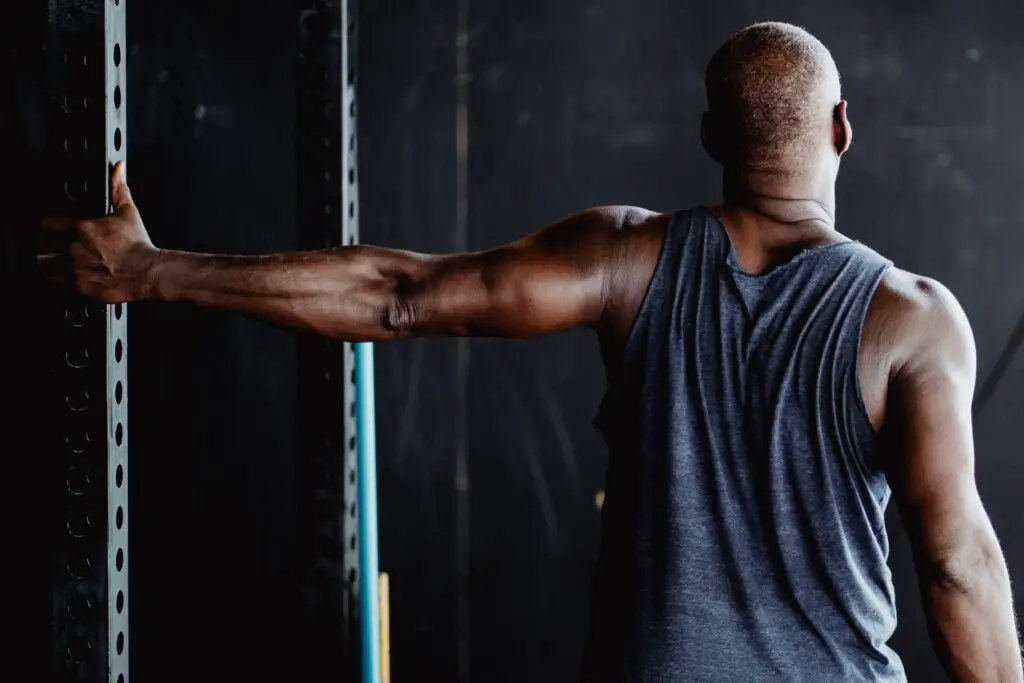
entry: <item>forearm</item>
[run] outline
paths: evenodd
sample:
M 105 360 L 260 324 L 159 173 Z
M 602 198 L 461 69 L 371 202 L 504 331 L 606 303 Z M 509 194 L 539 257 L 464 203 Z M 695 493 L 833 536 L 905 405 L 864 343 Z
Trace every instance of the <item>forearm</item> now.
M 938 654 L 951 678 L 958 683 L 1024 683 L 1020 646 L 1014 615 L 1009 576 L 999 548 L 996 543 L 984 550 L 981 558 L 968 569 L 945 568 L 932 570 L 922 577 L 922 595 L 932 637 Z
M 392 339 L 403 334 L 393 323 L 395 301 L 403 282 L 414 276 L 419 260 L 416 255 L 376 247 L 354 246 L 322 251 L 286 253 L 263 256 L 216 255 L 171 251 L 162 251 L 146 278 L 145 298 L 164 301 L 179 301 L 250 315 L 291 328 L 349 341 L 372 341 Z

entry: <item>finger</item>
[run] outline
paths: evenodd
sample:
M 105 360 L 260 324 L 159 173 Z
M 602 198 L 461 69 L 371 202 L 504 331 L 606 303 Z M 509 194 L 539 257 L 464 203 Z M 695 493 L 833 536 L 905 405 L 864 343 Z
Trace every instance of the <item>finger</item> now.
M 63 216 L 49 216 L 42 219 L 41 226 L 43 232 L 56 235 L 60 234 L 69 235 L 75 231 L 75 227 L 78 221 L 69 217 Z
M 40 230 L 34 237 L 35 247 L 36 253 L 47 253 L 52 254 L 66 251 L 71 241 L 72 234 L 69 232 L 63 232 Z
M 68 272 L 62 256 L 55 254 L 42 254 L 37 256 L 37 263 L 44 280 L 49 283 L 58 286 L 66 285 L 68 281 Z
M 135 210 L 130 190 L 127 183 L 126 167 L 124 161 L 120 161 L 115 164 L 111 180 L 111 201 L 115 215 L 123 215 L 127 212 Z
M 41 233 L 36 236 L 35 243 L 35 252 L 41 254 L 56 254 L 67 250 L 69 246 L 69 240 L 64 234 Z

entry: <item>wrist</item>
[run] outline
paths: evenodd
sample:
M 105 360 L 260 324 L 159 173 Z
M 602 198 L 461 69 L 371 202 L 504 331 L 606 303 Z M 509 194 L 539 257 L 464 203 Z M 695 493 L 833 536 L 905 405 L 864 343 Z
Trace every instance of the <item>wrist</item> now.
M 154 248 L 147 251 L 141 261 L 137 300 L 150 300 L 169 301 L 173 294 L 169 291 L 166 274 L 166 264 L 169 253 L 164 250 Z

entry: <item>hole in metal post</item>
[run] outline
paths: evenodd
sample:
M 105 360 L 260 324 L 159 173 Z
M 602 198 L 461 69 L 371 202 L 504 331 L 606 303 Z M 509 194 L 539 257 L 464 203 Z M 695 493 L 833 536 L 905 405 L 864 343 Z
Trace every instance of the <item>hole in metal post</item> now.
M 115 318 L 119 320 L 122 318 L 123 312 L 123 304 L 115 304 L 114 309 Z
M 115 478 L 116 487 L 121 488 L 123 484 L 124 471 L 122 465 L 118 465 L 116 469 Z
M 114 92 L 114 104 L 116 109 L 120 109 L 122 101 L 122 92 L 120 86 L 116 86 Z
M 122 57 L 122 53 L 120 43 L 114 45 L 114 60 L 115 66 L 120 66 Z
M 123 549 L 118 548 L 116 555 L 116 567 L 117 571 L 121 571 L 123 567 L 124 560 L 124 556 Z
M 124 603 L 124 595 L 123 591 L 118 590 L 116 598 L 116 609 L 119 614 L 123 611 Z
M 67 601 L 65 607 L 69 617 L 73 620 L 77 620 L 86 616 L 92 611 L 94 605 L 90 598 L 80 594 L 73 594 Z
M 115 441 L 117 446 L 121 446 L 123 441 L 123 426 L 121 423 L 117 423 L 115 430 Z
M 90 316 L 90 312 L 88 306 L 82 306 L 73 308 L 65 309 L 65 320 L 71 327 L 82 327 L 87 323 Z
M 122 146 L 122 133 L 120 128 L 116 128 L 114 136 L 114 147 L 116 151 L 120 151 Z
M 65 402 L 68 409 L 73 412 L 81 412 L 88 409 L 90 398 L 88 391 L 82 390 L 65 396 Z
M 86 432 L 84 432 L 79 435 L 73 436 L 67 436 L 65 439 L 65 443 L 69 450 L 76 455 L 80 455 L 84 453 L 88 450 L 91 440 L 90 435 Z
M 74 351 L 70 350 L 65 351 L 65 364 L 69 367 L 75 369 L 81 369 L 87 367 L 90 359 L 89 352 L 87 347 L 82 347 L 77 354 Z
M 69 577 L 73 579 L 82 580 L 86 578 L 91 574 L 92 568 L 92 564 L 91 560 L 87 555 L 81 554 L 74 554 L 68 558 L 66 565 L 66 570 Z
M 124 647 L 124 636 L 123 632 L 119 632 L 116 639 L 116 646 L 117 654 L 120 655 L 123 653 Z
M 123 399 L 123 383 L 120 381 L 118 381 L 115 386 L 115 400 L 117 404 L 121 404 Z
M 92 482 L 91 474 L 87 469 L 76 467 L 72 467 L 69 471 L 66 480 L 66 490 L 73 495 L 80 496 L 87 493 Z
M 67 648 L 67 655 L 77 662 L 83 662 L 88 658 L 92 650 L 92 644 L 87 640 L 79 638 L 74 638 L 69 644 Z
M 88 514 L 75 514 L 72 519 L 65 520 L 66 529 L 72 537 L 79 538 L 83 537 L 91 526 L 91 520 Z
M 119 364 L 122 360 L 123 354 L 123 346 L 122 342 L 119 338 L 115 344 L 115 359 Z
M 118 506 L 115 517 L 116 525 L 117 529 L 121 529 L 123 527 L 124 515 L 124 511 L 122 506 Z

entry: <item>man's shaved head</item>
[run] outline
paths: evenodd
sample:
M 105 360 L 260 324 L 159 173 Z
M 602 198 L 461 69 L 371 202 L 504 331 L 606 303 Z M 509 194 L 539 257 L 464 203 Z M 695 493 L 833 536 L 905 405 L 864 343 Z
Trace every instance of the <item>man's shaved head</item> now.
M 784 23 L 771 22 L 752 25 L 731 37 L 712 57 L 706 71 L 706 86 L 709 110 L 705 123 L 705 141 L 713 157 L 727 167 L 742 166 L 765 171 L 786 171 L 798 166 L 824 146 L 833 144 L 833 125 L 836 107 L 841 98 L 839 73 L 829 51 L 820 41 L 801 28 Z

